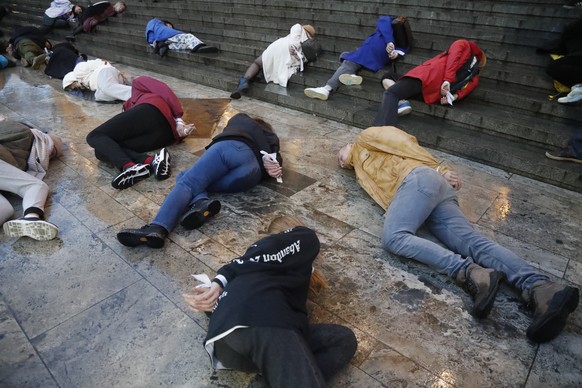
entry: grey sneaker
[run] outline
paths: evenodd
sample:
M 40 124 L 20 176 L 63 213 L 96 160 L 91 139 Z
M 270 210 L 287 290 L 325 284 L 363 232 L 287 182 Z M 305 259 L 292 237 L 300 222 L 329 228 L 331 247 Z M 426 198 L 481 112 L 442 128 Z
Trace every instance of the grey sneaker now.
M 559 103 L 568 104 L 574 103 L 579 101 L 582 100 L 582 84 L 576 84 L 572 86 L 570 91 L 568 95 L 565 96 L 557 99 Z
M 10 237 L 21 237 L 26 236 L 41 241 L 53 240 L 57 235 L 59 230 L 57 226 L 46 221 L 35 218 L 22 218 L 20 219 L 7 221 L 3 225 L 3 229 L 5 234 Z
M 503 278 L 503 274 L 495 270 L 482 267 L 472 262 L 465 270 L 459 271 L 456 280 L 461 283 L 472 297 L 474 301 L 472 315 L 478 318 L 486 318 L 493 306 L 500 283 Z
M 534 308 L 533 321 L 527 330 L 527 335 L 530 340 L 537 342 L 546 342 L 551 340 L 558 336 L 565 326 L 568 315 L 574 311 L 578 305 L 579 301 L 579 289 L 574 287 L 563 285 L 550 281 L 539 281 L 534 284 L 529 292 L 529 306 Z
M 360 76 L 353 74 L 344 74 L 340 75 L 339 80 L 342 84 L 349 86 L 354 85 L 358 85 L 362 84 L 363 80 L 364 79 Z
M 552 153 L 548 152 L 545 153 L 545 156 L 550 159 L 554 160 L 563 161 L 568 161 L 582 164 L 582 158 L 580 158 L 576 155 L 573 154 L 570 150 L 566 148 L 567 149 L 562 149 Z

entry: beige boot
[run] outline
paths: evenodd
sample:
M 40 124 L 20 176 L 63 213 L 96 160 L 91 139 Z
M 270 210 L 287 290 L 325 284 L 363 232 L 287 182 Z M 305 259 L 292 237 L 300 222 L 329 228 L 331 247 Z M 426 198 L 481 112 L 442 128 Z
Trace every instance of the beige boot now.
M 538 281 L 532 286 L 529 292 L 529 304 L 534 310 L 533 321 L 527 330 L 527 335 L 532 341 L 539 342 L 544 342 L 549 341 L 558 336 L 565 326 L 568 315 L 575 310 L 579 302 L 579 289 L 574 287 L 563 285 L 550 281 Z
M 461 283 L 472 297 L 474 301 L 472 315 L 478 318 L 486 318 L 493 306 L 496 294 L 499 288 L 500 283 L 503 278 L 503 274 L 492 269 L 484 268 L 472 262 L 465 270 L 460 270 L 455 279 Z

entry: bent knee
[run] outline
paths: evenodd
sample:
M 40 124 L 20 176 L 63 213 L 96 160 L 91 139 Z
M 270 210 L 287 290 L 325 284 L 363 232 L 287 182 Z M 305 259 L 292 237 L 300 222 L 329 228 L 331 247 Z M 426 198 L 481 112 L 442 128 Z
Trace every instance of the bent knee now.
M 391 253 L 396 254 L 400 254 L 401 250 L 406 244 L 406 240 L 411 234 L 407 232 L 399 231 L 388 233 L 382 236 L 382 243 L 383 249 Z

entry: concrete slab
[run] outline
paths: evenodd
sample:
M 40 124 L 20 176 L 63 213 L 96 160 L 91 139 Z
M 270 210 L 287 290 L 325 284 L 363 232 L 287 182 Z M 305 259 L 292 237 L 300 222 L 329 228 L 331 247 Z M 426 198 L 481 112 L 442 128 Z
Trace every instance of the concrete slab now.
M 358 128 L 247 98 L 232 102 L 226 111 L 259 115 L 271 123 L 280 136 L 286 177 L 282 186 L 262 184 L 244 193 L 217 195 L 224 208 L 209 224 L 191 232 L 178 227 L 161 250 L 122 247 L 115 234 L 124 227 L 140 227 L 151 220 L 175 181 L 146 180 L 124 191 L 114 190 L 110 184 L 116 169 L 98 161 L 85 141 L 87 133 L 120 111 L 120 104 L 99 104 L 63 94 L 58 80 L 50 80 L 42 73 L 18 67 L 0 72 L 0 115 L 27 121 L 62 136 L 67 146 L 63 155 L 53 162 L 46 180 L 50 187 L 47 216 L 61 228 L 57 239 L 49 242 L 9 238 L 0 232 L 0 386 L 78 387 L 83 386 L 212 386 L 247 387 L 254 375 L 212 370 L 202 344 L 209 318 L 188 310 L 180 295 L 196 284 L 189 275 L 204 272 L 210 275 L 265 234 L 269 221 L 279 214 L 295 214 L 318 232 L 323 248 L 319 265 L 331 286 L 308 305 L 313 322 L 343 323 L 355 330 L 360 345 L 352 364 L 329 384 L 334 387 L 371 386 L 472 386 L 576 386 L 582 379 L 582 311 L 573 313 L 561 337 L 542 346 L 529 342 L 524 333 L 532 319 L 514 289 L 503 286 L 489 319 L 478 321 L 469 315 L 470 297 L 449 279 L 420 264 L 385 253 L 380 244 L 384 212 L 360 189 L 351 172 L 338 169 L 335 152 L 359 132 Z M 511 249 L 548 274 L 579 286 L 582 282 L 582 195 L 435 151 L 460 173 L 466 185 L 459 194 L 460 206 L 479 231 Z M 119 66 L 130 77 L 148 74 L 168 83 L 181 98 L 226 99 L 226 92 L 131 67 Z M 174 176 L 195 162 L 209 140 L 201 135 L 170 147 Z M 21 211 L 17 199 L 12 198 L 17 211 Z

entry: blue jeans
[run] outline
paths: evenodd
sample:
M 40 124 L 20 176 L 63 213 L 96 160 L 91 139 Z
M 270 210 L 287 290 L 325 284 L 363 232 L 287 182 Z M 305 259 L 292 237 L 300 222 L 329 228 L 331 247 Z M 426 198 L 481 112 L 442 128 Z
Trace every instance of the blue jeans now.
M 388 208 L 382 237 L 384 249 L 390 252 L 419 261 L 448 276 L 455 277 L 459 271 L 473 262 L 487 268 L 492 268 L 505 274 L 509 283 L 521 290 L 529 290 L 536 281 L 549 279 L 549 277 L 538 272 L 523 259 L 507 249 L 485 238 L 475 231 L 462 212 L 459 207 L 455 191 L 442 176 L 433 169 L 424 166 L 415 168 L 402 182 Z M 423 223 L 447 248 L 415 235 L 418 229 Z
M 262 178 L 262 171 L 258 161 L 250 147 L 241 141 L 231 140 L 225 140 L 212 145 L 190 169 L 180 172 L 176 178 L 176 184 L 164 201 L 152 223 L 164 227 L 169 233 L 176 227 L 184 213 L 197 201 L 201 199 L 208 199 L 207 191 L 216 192 L 239 192 L 247 190 L 258 184 Z

